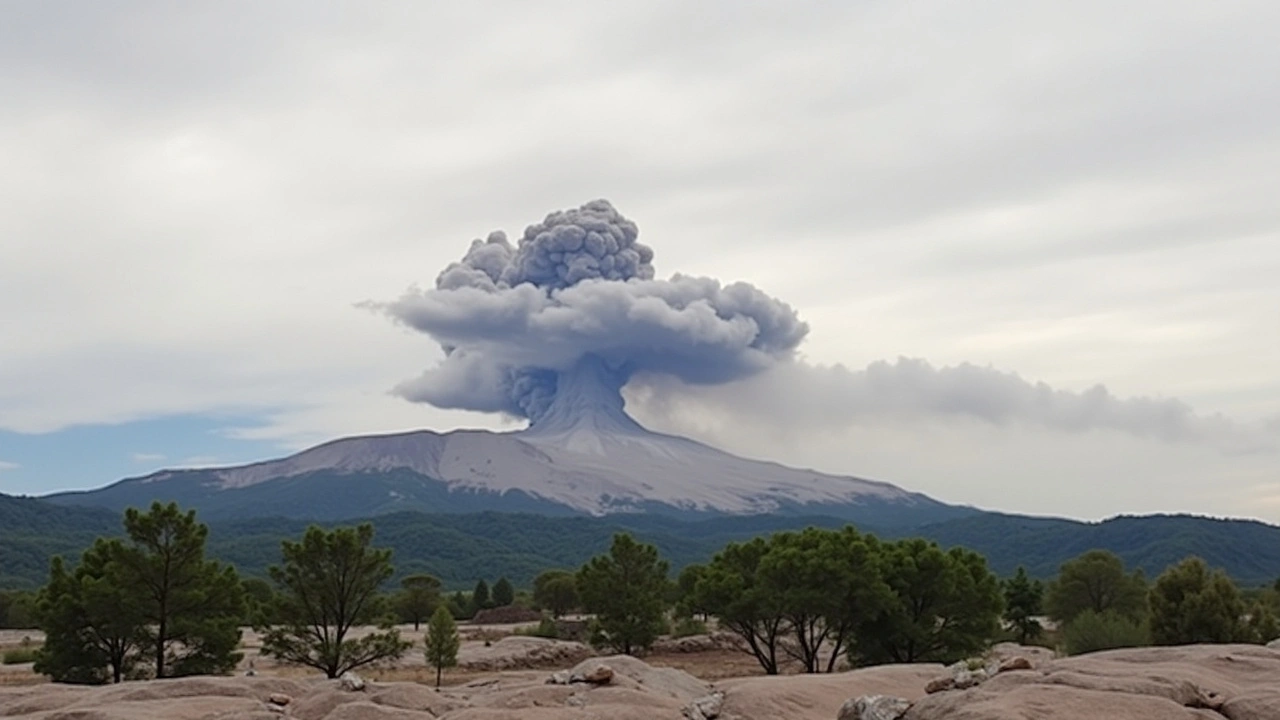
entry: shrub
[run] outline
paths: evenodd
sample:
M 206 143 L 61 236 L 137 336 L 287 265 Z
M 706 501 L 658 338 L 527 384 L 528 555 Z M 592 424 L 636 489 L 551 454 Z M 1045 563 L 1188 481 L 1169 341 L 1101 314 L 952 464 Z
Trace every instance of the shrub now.
M 7 665 L 22 664 L 34 662 L 36 658 L 38 647 L 30 646 L 32 647 L 24 647 L 12 648 L 3 652 L 2 660 L 3 664 Z
M 536 637 L 551 639 L 558 639 L 559 635 L 558 629 L 554 620 L 545 617 L 536 625 L 526 626 L 518 628 L 514 631 L 516 635 Z
M 1144 624 L 1113 610 L 1101 613 L 1087 610 L 1080 613 L 1063 628 L 1063 638 L 1066 652 L 1069 656 L 1109 649 L 1146 646 L 1150 644 L 1149 630 Z
M 699 619 L 691 617 L 685 617 L 679 619 L 674 625 L 671 632 L 672 637 L 679 638 L 707 634 L 707 626 L 705 622 Z

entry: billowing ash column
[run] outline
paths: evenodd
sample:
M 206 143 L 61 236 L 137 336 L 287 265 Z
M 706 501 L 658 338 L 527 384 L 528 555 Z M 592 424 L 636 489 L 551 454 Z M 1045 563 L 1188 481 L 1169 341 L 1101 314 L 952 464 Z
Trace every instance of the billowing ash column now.
M 537 434 L 596 422 L 602 431 L 621 432 L 639 428 L 624 412 L 620 389 L 625 385 L 659 373 L 697 384 L 721 383 L 747 376 L 790 358 L 808 330 L 791 307 L 742 282 L 725 285 L 714 279 L 675 275 L 666 280 L 654 279 L 653 250 L 638 242 L 638 228 L 602 199 L 573 210 L 552 213 L 541 223 L 530 226 L 514 247 L 500 231 L 473 242 L 465 257 L 440 273 L 434 289 L 409 291 L 397 301 L 378 306 L 397 321 L 434 337 L 445 353 L 444 360 L 419 377 L 399 385 L 395 392 L 408 399 L 442 407 L 504 413 L 528 419 Z

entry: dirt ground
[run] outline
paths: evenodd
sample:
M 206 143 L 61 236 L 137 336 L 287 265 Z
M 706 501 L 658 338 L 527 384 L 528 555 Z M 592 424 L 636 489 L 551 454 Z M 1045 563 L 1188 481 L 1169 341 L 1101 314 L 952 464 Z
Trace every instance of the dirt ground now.
M 652 666 L 677 668 L 704 680 L 712 681 L 733 677 L 748 677 L 764 674 L 759 665 L 749 653 L 724 648 L 697 652 L 651 652 L 642 658 Z M 358 672 L 375 681 L 406 681 L 435 683 L 435 671 L 426 666 L 422 648 L 422 630 L 415 631 L 411 625 L 400 626 L 402 635 L 414 641 L 415 647 L 393 666 L 366 668 Z M 261 638 L 247 627 L 242 635 L 241 650 L 245 655 L 235 674 L 243 674 L 251 668 L 258 674 L 296 678 L 314 676 L 316 671 L 309 668 L 285 665 L 260 655 Z M 461 623 L 458 630 L 463 639 L 463 653 L 512 634 L 522 625 L 476 626 Z M 23 685 L 47 682 L 45 677 L 35 674 L 30 663 L 14 665 L 0 665 L 0 685 Z M 38 644 L 44 641 L 42 633 L 34 630 L 0 630 L 0 652 L 21 645 L 25 642 Z M 443 681 L 445 685 L 459 685 L 492 674 L 491 670 L 470 670 L 453 668 L 445 671 Z M 557 669 L 552 665 L 535 663 L 520 669 L 541 670 Z M 373 628 L 361 628 L 356 634 L 368 633 Z M 783 672 L 799 670 L 784 665 Z

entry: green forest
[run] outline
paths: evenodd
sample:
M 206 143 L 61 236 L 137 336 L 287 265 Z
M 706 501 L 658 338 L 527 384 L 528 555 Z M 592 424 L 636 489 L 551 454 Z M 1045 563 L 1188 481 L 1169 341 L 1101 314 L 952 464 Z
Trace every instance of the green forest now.
M 439 578 L 449 590 L 469 588 L 479 577 L 507 577 L 526 587 L 540 571 L 549 567 L 575 567 L 605 550 L 616 533 L 625 532 L 659 548 L 674 570 L 706 561 L 727 543 L 777 531 L 812 527 L 839 528 L 847 523 L 834 517 L 773 515 L 727 516 L 688 521 L 659 515 L 563 516 L 505 513 L 435 514 L 403 512 L 362 519 L 322 522 L 322 527 L 373 522 L 381 543 L 395 551 L 398 577 L 424 573 Z M 1094 548 L 1107 549 L 1152 577 L 1187 555 L 1199 556 L 1243 586 L 1262 586 L 1280 576 L 1280 528 L 1258 522 L 1186 516 L 1120 517 L 1098 523 L 989 513 L 918 527 L 859 525 L 859 530 L 887 539 L 920 536 L 946 547 L 963 547 L 984 555 L 994 572 L 1006 577 L 1022 566 L 1033 578 L 1050 579 L 1063 561 Z M 105 510 L 58 506 L 33 499 L 0 495 L 0 589 L 35 589 L 47 580 L 49 558 L 55 555 L 76 556 L 101 536 L 120 536 L 119 514 Z M 267 518 L 209 522 L 209 556 L 234 566 L 242 575 L 265 578 L 267 566 L 278 561 L 280 540 L 300 535 L 310 522 L 296 519 Z
M 399 658 L 415 646 L 395 625 L 428 623 L 426 655 L 439 674 L 457 655 L 456 621 L 487 610 L 517 606 L 543 614 L 525 633 L 559 637 L 558 617 L 573 611 L 588 614 L 585 640 L 616 652 L 641 655 L 662 635 L 700 634 L 712 627 L 737 635 L 767 675 L 790 669 L 814 674 L 883 663 L 951 662 L 978 657 L 996 641 L 1041 644 L 1071 655 L 1118 647 L 1196 643 L 1265 643 L 1280 636 L 1280 585 L 1242 590 L 1225 572 L 1196 556 L 1182 557 L 1150 578 L 1109 550 L 1091 549 L 1064 561 L 1048 581 L 1032 577 L 1025 567 L 999 575 L 981 553 L 918 537 L 884 538 L 849 526 L 768 532 L 724 543 L 703 562 L 686 563 L 677 571 L 665 549 L 620 530 L 606 539 L 606 549 L 576 564 L 542 565 L 526 580 L 478 578 L 469 592 L 449 591 L 440 577 L 419 570 L 432 555 L 428 547 L 404 564 L 373 523 L 329 528 L 311 525 L 274 544 L 261 577 L 244 575 L 231 564 L 209 557 L 211 529 L 175 504 L 154 503 L 148 511 L 128 509 L 115 535 L 98 537 L 77 557 L 54 556 L 40 590 L 0 593 L 0 626 L 39 627 L 47 639 L 5 662 L 35 661 L 34 669 L 60 682 L 85 683 L 229 673 L 238 663 L 241 627 L 252 626 L 263 636 L 263 652 L 284 662 L 310 667 L 333 679 L 361 666 Z M 509 525 L 494 543 L 513 542 L 533 526 Z M 548 549 L 578 536 L 570 533 L 540 541 Z M 356 635 L 353 628 L 374 625 L 380 629 Z M 245 543 L 266 542 L 262 535 L 242 538 Z

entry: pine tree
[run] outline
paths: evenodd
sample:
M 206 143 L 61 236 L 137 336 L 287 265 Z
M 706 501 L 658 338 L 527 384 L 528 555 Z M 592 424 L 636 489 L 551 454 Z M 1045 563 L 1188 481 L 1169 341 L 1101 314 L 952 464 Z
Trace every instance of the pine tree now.
M 124 522 L 128 541 L 120 546 L 115 558 L 124 582 L 138 593 L 139 608 L 145 621 L 157 678 L 229 672 L 243 656 L 235 651 L 240 641 L 239 623 L 244 614 L 243 588 L 233 568 L 204 558 L 208 527 L 195 521 L 195 511 L 182 512 L 174 502 L 164 506 L 157 502 L 145 513 L 132 508 L 126 511 Z
M 124 518 L 127 541 L 99 539 L 82 557 L 80 565 L 69 571 L 61 559 L 54 559 L 49 583 L 40 595 L 38 614 L 49 639 L 38 660 L 38 670 L 58 680 L 72 682 L 121 681 L 147 654 L 157 678 L 228 672 L 238 661 L 239 623 L 244 614 L 243 588 L 233 569 L 203 558 L 207 527 L 196 522 L 194 512 L 181 513 L 176 504 L 154 503 L 148 512 L 129 509 Z
M 514 603 L 515 594 L 513 586 L 505 577 L 501 577 L 495 584 L 492 591 L 492 602 L 495 607 L 505 607 Z
M 451 614 L 445 606 L 440 605 L 433 614 L 430 619 L 424 640 L 427 665 L 436 668 L 436 688 L 440 688 L 443 668 L 456 666 L 457 656 L 460 645 L 460 641 L 455 622 Z
M 348 637 L 354 626 L 377 621 L 380 610 L 378 587 L 393 575 L 390 550 L 372 548 L 373 528 L 369 523 L 355 528 L 338 528 L 328 532 L 314 526 L 308 529 L 300 542 L 283 541 L 282 545 L 283 565 L 269 568 L 270 576 L 279 588 L 280 602 L 277 612 L 284 622 L 279 626 L 263 629 L 263 652 L 280 660 L 322 670 L 331 679 L 347 671 L 373 663 L 400 658 L 412 644 L 401 640 L 398 630 L 389 627 L 354 640 Z
M 482 579 L 475 584 L 471 599 L 471 605 L 473 612 L 491 607 L 490 588 L 486 581 Z
M 1019 644 L 1025 644 L 1031 639 L 1038 638 L 1044 629 L 1036 618 L 1042 611 L 1043 597 L 1043 585 L 1039 580 L 1033 581 L 1029 578 L 1024 567 L 1018 566 L 1015 576 L 1004 583 L 1005 610 L 1004 617 L 1017 631 Z
M 661 631 L 668 585 L 668 564 L 660 559 L 656 546 L 638 543 L 628 534 L 616 534 L 609 554 L 593 558 L 578 571 L 576 581 L 585 610 L 596 614 L 600 632 L 596 639 L 597 644 L 607 645 L 627 655 L 651 645 Z
M 433 576 L 420 574 L 405 577 L 401 582 L 402 589 L 397 598 L 397 604 L 403 618 L 413 622 L 415 632 L 419 630 L 420 622 L 428 618 L 440 600 L 439 595 L 441 587 L 441 581 Z
M 49 583 L 40 591 L 37 601 L 37 619 L 47 638 L 36 659 L 35 671 L 49 676 L 56 682 L 91 684 L 121 681 L 131 674 L 139 661 L 145 637 L 142 631 L 144 623 L 133 588 L 123 582 L 110 560 L 119 552 L 119 541 L 100 539 L 83 554 L 80 565 L 69 570 L 60 556 L 52 559 Z

